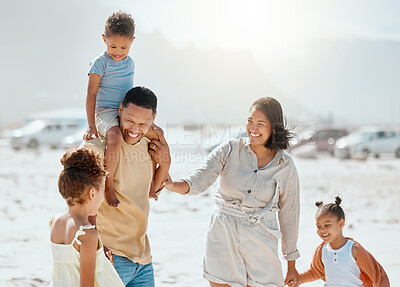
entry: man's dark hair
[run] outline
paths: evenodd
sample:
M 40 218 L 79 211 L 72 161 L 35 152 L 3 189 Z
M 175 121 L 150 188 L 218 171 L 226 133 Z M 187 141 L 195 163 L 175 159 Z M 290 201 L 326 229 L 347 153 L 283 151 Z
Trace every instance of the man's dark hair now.
M 122 108 L 126 108 L 129 104 L 133 104 L 140 107 L 147 109 L 152 109 L 154 115 L 157 110 L 157 98 L 155 94 L 149 89 L 144 87 L 139 86 L 133 88 L 127 92 L 125 97 L 122 103 Z
M 120 11 L 113 13 L 107 20 L 105 26 L 105 31 L 104 33 L 106 38 L 107 38 L 113 35 L 126 36 L 130 38 L 134 37 L 135 29 L 135 25 L 134 20 L 130 14 Z

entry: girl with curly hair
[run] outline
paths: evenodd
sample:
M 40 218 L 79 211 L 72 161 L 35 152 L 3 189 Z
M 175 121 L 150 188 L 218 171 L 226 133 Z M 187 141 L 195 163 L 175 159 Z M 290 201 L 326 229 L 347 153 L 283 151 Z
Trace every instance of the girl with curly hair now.
M 89 149 L 82 148 L 68 150 L 63 156 L 61 160 L 63 167 L 58 182 L 59 191 L 67 204 L 68 210 L 51 221 L 50 237 L 53 262 L 53 274 L 50 286 L 54 287 L 69 286 L 99 286 L 103 287 L 110 286 L 124 286 L 113 266 L 105 256 L 102 244 L 94 225 L 91 225 L 88 218 L 97 214 L 97 210 L 104 199 L 104 182 L 106 173 L 101 162 L 100 155 Z

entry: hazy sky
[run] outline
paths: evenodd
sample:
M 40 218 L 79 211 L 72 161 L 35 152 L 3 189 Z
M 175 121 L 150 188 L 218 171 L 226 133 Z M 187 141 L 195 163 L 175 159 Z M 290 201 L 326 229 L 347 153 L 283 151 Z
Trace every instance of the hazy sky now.
M 366 0 L 350 1 L 346 0 L 332 1 L 310 0 L 297 1 L 239 0 L 205 0 L 201 1 L 193 0 L 163 0 L 137 1 L 121 0 L 109 1 L 103 0 L 104 5 L 112 10 L 119 9 L 125 9 L 134 13 L 139 29 L 145 33 L 160 31 L 176 45 L 183 46 L 193 43 L 197 46 L 207 49 L 218 47 L 229 50 L 251 50 L 259 60 L 268 60 L 303 56 L 307 53 L 310 42 L 325 38 L 355 38 L 388 39 L 400 41 L 400 1 L 393 0 L 389 1 Z
M 0 127 L 25 117 L 30 113 L 68 106 L 84 106 L 87 81 L 87 68 L 90 61 L 105 48 L 101 38 L 106 18 L 113 12 L 123 10 L 132 14 L 136 22 L 137 36 L 131 51 L 137 66 L 135 84 L 147 85 L 159 93 L 164 118 L 173 121 L 203 121 L 205 113 L 210 121 L 221 121 L 218 109 L 229 101 L 229 110 L 224 107 L 224 111 L 231 114 L 227 121 L 246 117 L 246 109 L 242 109 L 257 97 L 269 95 L 284 99 L 289 112 L 300 111 L 311 119 L 332 115 L 337 123 L 371 124 L 376 123 L 400 123 L 400 6 L 400 1 L 343 0 L 335 1 L 309 0 L 298 1 L 236 0 L 92 0 L 88 1 L 16 0 L 2 0 L 0 23 L 5 28 L 0 48 L 2 63 L 0 70 Z

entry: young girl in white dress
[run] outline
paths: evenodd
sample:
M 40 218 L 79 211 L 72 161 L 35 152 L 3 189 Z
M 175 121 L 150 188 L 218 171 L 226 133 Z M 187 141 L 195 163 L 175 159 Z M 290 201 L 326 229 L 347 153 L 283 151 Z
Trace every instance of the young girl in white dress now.
M 70 287 L 77 286 L 99 286 L 103 287 L 110 286 L 124 286 L 113 266 L 104 254 L 103 246 L 94 225 L 90 224 L 88 217 L 96 215 L 98 209 L 104 198 L 104 191 L 105 171 L 98 154 L 86 148 L 68 150 L 63 156 L 61 161 L 63 168 L 58 181 L 59 192 L 67 202 L 68 210 L 54 219 L 51 223 L 51 231 L 50 236 L 53 264 L 53 274 L 50 286 L 55 287 L 66 286 Z

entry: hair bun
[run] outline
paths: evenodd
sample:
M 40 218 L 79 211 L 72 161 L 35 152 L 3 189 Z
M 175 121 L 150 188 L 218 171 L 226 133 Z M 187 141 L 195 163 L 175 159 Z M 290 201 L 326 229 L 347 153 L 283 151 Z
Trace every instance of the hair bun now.
M 341 206 L 340 205 L 342 201 L 342 199 L 338 196 L 336 196 L 335 199 L 335 203 L 337 206 Z
M 323 204 L 323 202 L 321 201 L 317 201 L 319 202 L 315 202 L 315 204 L 317 207 L 321 207 Z

